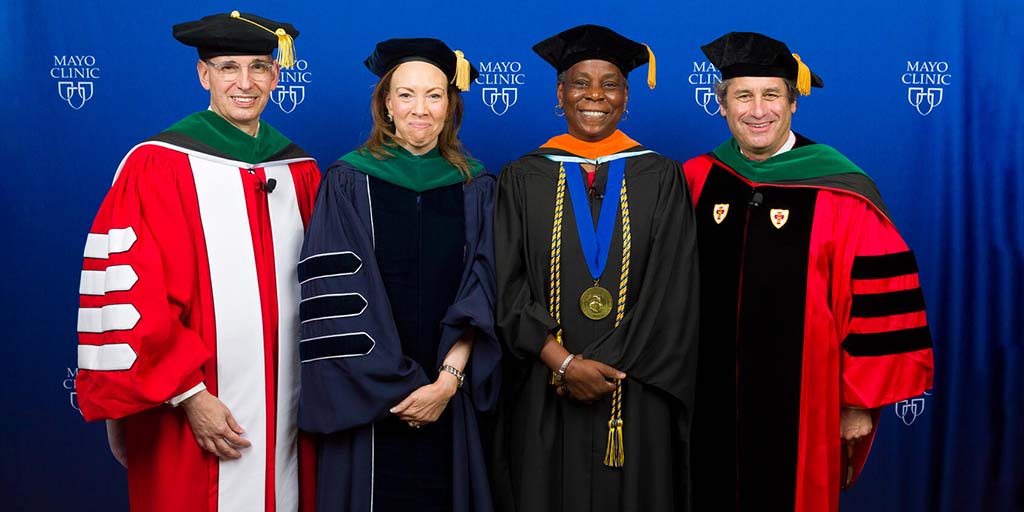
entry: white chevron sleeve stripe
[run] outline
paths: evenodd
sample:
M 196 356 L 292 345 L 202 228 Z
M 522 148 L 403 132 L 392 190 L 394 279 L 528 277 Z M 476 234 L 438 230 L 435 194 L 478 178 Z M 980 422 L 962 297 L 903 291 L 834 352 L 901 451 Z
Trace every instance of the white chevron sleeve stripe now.
M 78 365 L 79 369 L 99 371 L 113 371 L 130 369 L 137 358 L 136 353 L 129 344 L 122 343 L 103 345 L 78 345 Z
M 114 304 L 96 308 L 80 308 L 78 319 L 78 333 L 99 333 L 112 331 L 129 330 L 135 326 L 141 317 L 137 309 L 132 304 Z
M 106 271 L 97 271 L 83 270 L 81 274 L 80 291 L 80 295 L 101 296 L 107 292 L 124 291 L 130 290 L 138 280 L 138 276 L 130 265 L 117 265 L 108 267 Z
M 107 268 L 106 272 L 104 290 L 105 292 L 124 291 L 130 290 L 138 280 L 138 276 L 134 270 L 130 265 L 115 265 Z
M 84 252 L 84 257 L 98 259 L 107 259 L 110 254 L 122 253 L 130 250 L 133 245 L 138 240 L 133 228 L 129 227 L 112 229 L 106 234 L 101 234 L 91 233 L 88 235 Z

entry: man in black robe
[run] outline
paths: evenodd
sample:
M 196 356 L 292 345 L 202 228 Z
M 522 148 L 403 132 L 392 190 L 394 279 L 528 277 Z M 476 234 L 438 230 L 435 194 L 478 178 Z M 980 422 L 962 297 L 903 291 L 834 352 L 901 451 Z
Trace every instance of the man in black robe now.
M 552 138 L 544 146 L 507 165 L 500 175 L 495 217 L 495 239 L 498 292 L 497 328 L 508 351 L 495 443 L 492 486 L 498 510 L 662 511 L 687 510 L 689 498 L 688 433 L 693 395 L 697 325 L 696 227 L 680 165 L 647 149 L 616 129 L 628 98 L 627 72 L 648 62 L 650 50 L 603 27 L 588 25 L 568 30 L 533 47 L 559 72 L 558 97 L 570 133 Z

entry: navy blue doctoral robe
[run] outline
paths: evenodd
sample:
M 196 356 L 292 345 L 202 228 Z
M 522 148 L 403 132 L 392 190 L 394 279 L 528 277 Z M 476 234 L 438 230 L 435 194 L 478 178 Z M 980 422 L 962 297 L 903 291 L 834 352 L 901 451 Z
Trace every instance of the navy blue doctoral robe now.
M 320 511 L 371 511 L 374 485 L 374 423 L 390 416 L 390 409 L 419 387 L 429 383 L 428 372 L 404 353 L 374 253 L 374 228 L 369 177 L 340 160 L 325 173 L 304 243 L 299 268 L 302 296 L 301 389 L 299 403 L 299 428 L 321 435 L 318 468 L 317 506 Z M 455 299 L 443 317 L 437 359 L 438 365 L 469 325 L 478 330 L 467 369 L 466 383 L 448 402 L 452 418 L 453 504 L 455 512 L 491 511 L 492 507 L 476 413 L 494 408 L 497 398 L 501 349 L 494 332 L 495 284 L 492 235 L 492 213 L 495 179 L 485 173 L 464 186 L 465 242 L 465 264 Z

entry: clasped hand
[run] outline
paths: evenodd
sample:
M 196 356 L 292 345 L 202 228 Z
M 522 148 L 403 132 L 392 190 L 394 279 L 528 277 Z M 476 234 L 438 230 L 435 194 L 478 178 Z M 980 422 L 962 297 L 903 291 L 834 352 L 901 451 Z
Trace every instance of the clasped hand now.
M 401 420 L 416 428 L 426 424 L 435 422 L 443 412 L 447 404 L 458 388 L 458 381 L 455 376 L 442 371 L 437 380 L 433 383 L 419 387 L 397 405 L 391 408 L 390 412 L 396 415 Z
M 568 395 L 580 401 L 589 403 L 600 399 L 615 390 L 615 380 L 620 380 L 626 378 L 626 374 L 610 366 L 595 360 L 587 360 L 581 355 L 576 355 L 574 359 L 569 363 L 561 382 L 557 387 L 556 393 L 560 396 Z

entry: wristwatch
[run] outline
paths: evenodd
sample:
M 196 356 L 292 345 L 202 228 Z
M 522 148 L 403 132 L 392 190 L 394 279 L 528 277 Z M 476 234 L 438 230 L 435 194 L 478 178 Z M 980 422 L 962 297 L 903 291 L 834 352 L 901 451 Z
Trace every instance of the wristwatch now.
M 461 371 L 450 365 L 444 364 L 437 369 L 439 373 L 443 371 L 447 372 L 453 375 L 457 378 L 458 382 L 458 387 L 461 388 L 464 383 L 465 374 Z

